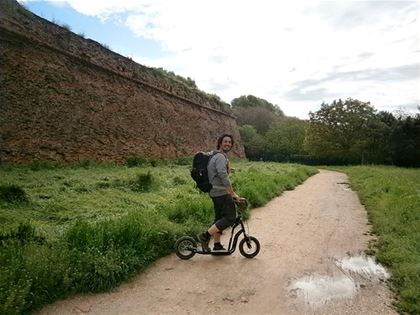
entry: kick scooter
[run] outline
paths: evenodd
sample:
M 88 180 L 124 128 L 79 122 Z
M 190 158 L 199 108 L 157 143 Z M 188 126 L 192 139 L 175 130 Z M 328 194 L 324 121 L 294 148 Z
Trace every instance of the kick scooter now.
M 249 235 L 245 227 L 243 218 L 242 217 L 242 212 L 247 208 L 248 204 L 245 198 L 242 198 L 237 204 L 237 216 L 234 224 L 231 230 L 231 234 L 228 247 L 226 251 L 207 251 L 203 250 L 196 239 L 190 236 L 183 236 L 176 241 L 175 246 L 176 255 L 180 258 L 186 260 L 192 258 L 195 254 L 210 255 L 230 255 L 235 252 L 239 237 L 243 234 L 243 238 L 239 242 L 239 250 L 242 255 L 247 258 L 253 258 L 260 252 L 260 244 L 257 238 Z M 235 231 L 239 226 L 239 229 L 235 232 Z

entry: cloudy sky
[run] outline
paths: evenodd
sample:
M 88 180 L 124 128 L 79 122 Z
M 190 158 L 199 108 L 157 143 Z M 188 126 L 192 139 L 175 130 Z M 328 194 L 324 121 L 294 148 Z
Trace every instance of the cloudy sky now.
M 163 68 L 193 79 L 201 90 L 216 94 L 229 104 L 233 98 L 251 94 L 277 105 L 289 116 L 307 118 L 309 111 L 316 111 L 323 101 L 329 103 L 335 99 L 355 98 L 372 104 L 376 109 L 391 111 L 401 109 L 414 112 L 420 103 L 420 1 L 318 1 L 290 0 L 286 1 L 244 0 L 92 0 L 41 1 L 19 0 L 31 11 L 49 20 L 69 25 L 74 32 L 108 45 L 111 49 L 144 65 Z

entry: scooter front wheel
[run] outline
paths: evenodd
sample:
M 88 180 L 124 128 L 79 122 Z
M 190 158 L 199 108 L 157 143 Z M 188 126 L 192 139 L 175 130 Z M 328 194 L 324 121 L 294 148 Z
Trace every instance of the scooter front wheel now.
M 196 254 L 197 248 L 197 243 L 194 238 L 193 238 L 189 236 L 183 236 L 176 241 L 175 246 L 176 255 L 180 258 L 184 260 L 186 260 L 191 258 Z
M 252 236 L 248 236 L 250 237 L 245 237 L 241 240 L 239 244 L 239 248 L 241 255 L 242 255 L 247 258 L 252 258 L 256 256 L 259 253 L 260 249 L 260 244 L 258 240 L 254 237 Z

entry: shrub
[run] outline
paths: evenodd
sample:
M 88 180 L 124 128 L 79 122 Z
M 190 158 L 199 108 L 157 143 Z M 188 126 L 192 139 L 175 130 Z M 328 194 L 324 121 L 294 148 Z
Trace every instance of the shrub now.
M 35 235 L 35 227 L 33 226 L 29 223 L 20 223 L 16 230 L 12 231 L 8 233 L 0 234 L 0 241 L 9 240 L 13 240 L 18 241 L 22 243 L 26 243 L 32 241 L 38 242 L 39 243 L 43 243 L 45 240 L 45 238 L 40 236 Z
M 200 194 L 201 195 L 190 195 L 183 197 L 179 198 L 176 202 L 169 205 L 166 205 L 162 212 L 166 212 L 169 220 L 186 226 L 193 227 L 194 225 L 200 227 L 204 223 L 210 224 L 212 219 L 213 214 L 212 205 L 210 199 Z
M 132 167 L 143 166 L 149 163 L 149 159 L 145 158 L 146 157 L 136 156 L 131 156 L 126 159 L 126 164 L 128 167 Z
M 155 182 L 153 175 L 149 172 L 146 174 L 138 174 L 137 177 L 129 182 L 129 186 L 132 191 L 139 192 L 145 192 L 150 191 L 152 187 Z
M 55 169 L 61 166 L 58 164 L 60 163 L 48 161 L 44 161 L 34 160 L 29 166 L 29 167 L 32 171 L 49 170 Z
M 176 185 L 182 185 L 187 183 L 187 182 L 184 178 L 177 176 L 173 178 L 173 183 Z
M 6 185 L 4 186 L 0 186 L 0 200 L 10 203 L 26 203 L 29 201 L 26 192 L 20 187 L 16 185 Z
M 177 165 L 191 165 L 192 163 L 192 157 L 186 156 L 188 157 L 179 157 L 172 160 L 172 164 Z
M 62 27 L 68 31 L 72 31 L 70 30 L 72 29 L 70 25 L 66 23 L 62 23 L 64 24 L 61 24 L 61 28 Z

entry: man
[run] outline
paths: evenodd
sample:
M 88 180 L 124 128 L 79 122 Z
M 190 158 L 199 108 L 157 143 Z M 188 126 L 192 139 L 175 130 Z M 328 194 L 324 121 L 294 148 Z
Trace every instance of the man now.
M 214 240 L 214 246 L 213 251 L 223 251 L 225 250 L 220 241 L 222 231 L 228 227 L 234 224 L 236 217 L 236 212 L 235 201 L 239 202 L 240 198 L 233 190 L 229 177 L 229 163 L 226 154 L 232 149 L 234 142 L 233 137 L 228 134 L 224 134 L 217 140 L 217 150 L 210 160 L 207 166 L 209 181 L 212 185 L 212 188 L 209 193 L 214 205 L 215 219 L 214 223 L 207 231 L 202 233 L 197 236 L 198 240 L 201 244 L 204 251 L 210 251 L 209 246 L 209 242 L 212 236 Z

